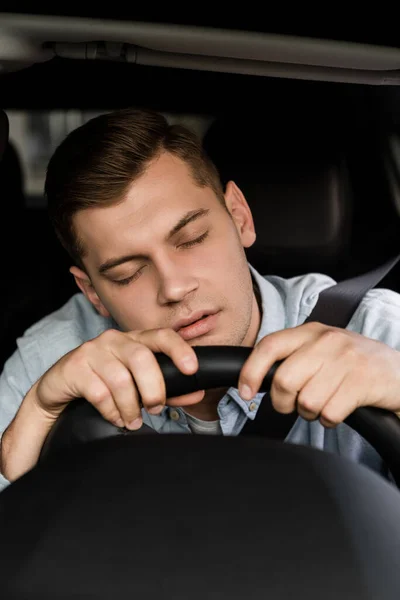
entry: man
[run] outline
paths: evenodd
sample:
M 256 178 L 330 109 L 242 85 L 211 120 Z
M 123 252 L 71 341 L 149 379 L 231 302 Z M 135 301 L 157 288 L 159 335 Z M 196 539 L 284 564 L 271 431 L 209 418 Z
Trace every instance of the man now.
M 73 261 L 71 272 L 82 294 L 75 295 L 61 309 L 32 326 L 18 342 L 18 349 L 6 364 L 0 380 L 1 484 L 3 488 L 35 465 L 48 432 L 66 405 L 76 397 L 86 397 L 109 422 L 135 430 L 144 422 L 163 434 L 176 431 L 238 435 L 248 418 L 255 418 L 263 394 L 258 392 L 262 379 L 276 360 L 285 359 L 274 378 L 270 396 L 277 411 L 287 414 L 296 409 L 300 415 L 285 441 L 306 444 L 342 454 L 384 473 L 385 468 L 378 454 L 342 421 L 359 406 L 370 405 L 400 413 L 400 296 L 388 290 L 371 290 L 364 298 L 346 331 L 316 323 L 303 324 L 323 289 L 336 283 L 329 277 L 315 273 L 288 279 L 261 276 L 247 261 L 244 249 L 254 244 L 256 237 L 251 211 L 241 191 L 232 180 L 223 191 L 217 171 L 203 151 L 199 140 L 182 126 L 170 126 L 162 116 L 149 111 L 128 109 L 96 117 L 67 136 L 49 162 L 45 188 L 51 218 L 57 234 Z M 213 344 L 255 346 L 241 373 L 238 388 L 206 390 L 177 398 L 165 399 L 165 385 L 153 352 L 166 352 L 183 373 L 193 374 L 198 366 L 193 346 Z

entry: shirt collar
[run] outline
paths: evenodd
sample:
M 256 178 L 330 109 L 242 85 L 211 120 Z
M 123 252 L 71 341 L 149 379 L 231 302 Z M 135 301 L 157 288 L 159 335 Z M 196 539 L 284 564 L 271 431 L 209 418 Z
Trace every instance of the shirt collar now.
M 261 339 L 272 332 L 284 329 L 286 320 L 285 315 L 285 307 L 281 296 L 276 288 L 249 263 L 248 264 L 254 285 L 258 288 L 260 295 L 262 312 L 260 326 L 256 339 L 255 345 L 259 343 Z M 227 392 L 228 396 L 233 399 L 236 403 L 243 411 L 249 419 L 253 420 L 257 413 L 260 404 L 265 392 L 260 392 L 255 395 L 251 401 L 246 401 L 241 398 L 236 387 L 231 387 Z M 250 409 L 252 403 L 256 403 L 256 408 Z M 222 405 L 227 404 L 224 401 Z
M 260 327 L 256 338 L 255 345 L 264 337 L 272 332 L 284 329 L 286 320 L 285 315 L 285 307 L 281 296 L 276 288 L 249 263 L 248 264 L 252 277 L 253 281 L 260 291 L 262 312 Z

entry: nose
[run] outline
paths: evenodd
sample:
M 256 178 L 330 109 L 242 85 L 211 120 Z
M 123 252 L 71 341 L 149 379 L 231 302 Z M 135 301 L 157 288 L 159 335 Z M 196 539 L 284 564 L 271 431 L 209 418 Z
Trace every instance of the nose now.
M 197 289 L 198 283 L 195 277 L 191 273 L 184 270 L 181 265 L 174 264 L 172 261 L 168 261 L 168 263 L 164 262 L 162 267 L 158 266 L 159 282 L 158 300 L 160 304 L 165 304 L 181 302 L 191 293 Z

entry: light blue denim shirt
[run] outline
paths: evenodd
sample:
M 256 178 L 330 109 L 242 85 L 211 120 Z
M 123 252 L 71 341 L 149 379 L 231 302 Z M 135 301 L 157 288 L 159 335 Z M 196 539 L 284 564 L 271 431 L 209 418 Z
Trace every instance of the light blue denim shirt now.
M 114 322 L 101 316 L 81 293 L 77 293 L 61 308 L 33 325 L 17 341 L 17 349 L 6 363 L 0 378 L 0 436 L 10 423 L 31 386 L 61 357 L 84 342 L 97 336 L 105 330 L 117 326 Z M 256 343 L 270 333 L 302 324 L 310 314 L 317 301 L 320 291 L 337 283 L 331 277 L 320 273 L 310 273 L 287 279 L 276 276 L 262 276 L 249 264 L 252 275 L 260 290 L 263 315 Z M 299 417 L 284 441 L 291 443 L 308 445 L 318 449 L 329 451 L 363 464 L 387 476 L 386 470 L 380 457 L 366 441 L 348 426 L 343 423 L 332 429 L 325 429 L 318 421 L 308 422 Z M 366 294 L 356 311 L 347 328 L 383 342 L 400 351 L 400 295 L 390 290 L 382 289 L 372 289 Z M 256 418 L 258 408 L 264 394 L 258 393 L 251 402 L 242 401 L 237 389 L 231 387 L 218 403 L 221 430 L 224 435 L 238 435 L 247 420 Z M 142 410 L 144 422 L 160 433 L 192 433 L 183 409 L 166 407 L 159 416 L 152 416 Z M 0 475 L 0 490 L 10 483 Z

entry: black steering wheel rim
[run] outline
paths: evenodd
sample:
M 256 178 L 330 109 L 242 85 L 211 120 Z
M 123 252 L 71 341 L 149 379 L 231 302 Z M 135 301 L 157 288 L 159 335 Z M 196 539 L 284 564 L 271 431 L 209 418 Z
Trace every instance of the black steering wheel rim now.
M 226 346 L 198 346 L 193 348 L 198 358 L 199 368 L 195 374 L 190 376 L 182 374 L 169 357 L 161 353 L 154 353 L 165 379 L 167 397 L 183 395 L 202 389 L 210 389 L 222 387 L 236 387 L 241 369 L 252 350 L 252 347 Z M 54 452 L 77 444 L 119 435 L 146 435 L 156 433 L 150 427 L 143 425 L 139 430 L 131 431 L 117 427 L 105 420 L 102 416 L 89 402 L 82 398 L 71 402 L 63 412 L 51 430 L 44 444 L 39 460 L 41 461 Z M 400 488 L 400 420 L 393 412 L 373 407 L 360 407 L 345 419 L 345 423 L 358 433 L 371 444 L 384 460 L 398 487 Z M 282 361 L 277 361 L 264 378 L 259 391 L 269 392 L 274 374 Z M 268 393 L 262 401 L 270 401 Z

